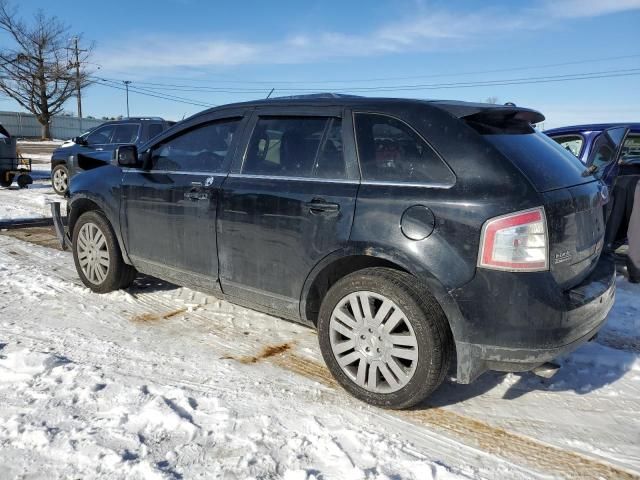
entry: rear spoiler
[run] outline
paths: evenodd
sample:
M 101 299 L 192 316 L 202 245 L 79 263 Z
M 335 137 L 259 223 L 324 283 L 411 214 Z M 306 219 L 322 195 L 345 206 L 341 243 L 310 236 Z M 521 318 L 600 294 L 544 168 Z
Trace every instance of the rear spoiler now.
M 540 123 L 545 120 L 545 116 L 538 111 L 532 109 L 510 105 L 501 105 L 448 101 L 430 101 L 431 104 L 448 112 L 458 118 L 468 120 L 475 121 L 508 119 L 516 121 L 523 121 L 532 124 Z

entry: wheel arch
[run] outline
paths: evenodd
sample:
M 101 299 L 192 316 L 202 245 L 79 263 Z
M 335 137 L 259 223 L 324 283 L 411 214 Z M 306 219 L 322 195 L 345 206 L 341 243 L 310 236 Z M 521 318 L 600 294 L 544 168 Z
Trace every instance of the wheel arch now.
M 424 284 L 429 291 L 436 299 L 443 310 L 447 319 L 454 341 L 460 337 L 463 319 L 456 302 L 439 280 L 428 271 L 417 271 L 408 259 L 388 251 L 363 248 L 351 248 L 332 253 L 317 264 L 308 276 L 304 284 L 301 295 L 300 308 L 301 319 L 307 324 L 317 325 L 317 316 L 321 302 L 329 288 L 342 277 L 359 270 L 371 267 L 384 267 L 391 268 L 411 274 Z
M 124 247 L 117 221 L 114 221 L 112 212 L 106 205 L 97 198 L 83 194 L 77 194 L 71 201 L 68 212 L 68 230 L 72 236 L 78 218 L 83 214 L 89 211 L 98 211 L 104 214 L 114 232 L 117 241 L 124 261 L 131 266 L 131 262 Z

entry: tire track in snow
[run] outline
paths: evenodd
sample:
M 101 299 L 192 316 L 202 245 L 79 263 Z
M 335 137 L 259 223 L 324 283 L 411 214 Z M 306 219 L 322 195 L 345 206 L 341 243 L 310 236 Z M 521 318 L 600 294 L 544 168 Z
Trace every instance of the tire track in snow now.
M 388 420 L 392 418 L 418 425 L 449 436 L 453 440 L 485 454 L 493 455 L 517 466 L 526 465 L 534 471 L 542 470 L 551 474 L 565 477 L 638 479 L 639 475 L 603 461 L 549 445 L 540 441 L 493 426 L 481 421 L 440 408 L 398 412 L 388 412 L 371 408 L 372 414 Z M 264 360 L 284 369 L 321 383 L 330 388 L 339 398 L 346 396 L 325 367 L 314 360 L 290 351 L 283 351 Z M 176 303 L 192 302 L 207 296 L 179 288 L 170 292 L 139 292 L 135 297 L 141 305 L 160 318 L 176 310 Z M 216 342 L 223 346 L 233 346 L 235 355 L 255 351 L 256 345 L 237 341 L 242 338 L 234 325 L 214 322 L 205 312 L 186 310 L 170 317 L 187 317 L 198 320 L 207 326 L 209 330 L 229 342 Z M 34 255 L 44 268 L 50 265 L 51 257 L 44 252 L 35 253 L 30 249 L 24 252 L 31 261 Z M 68 274 L 76 273 L 72 268 L 57 268 L 56 275 L 77 284 Z M 233 306 L 223 315 L 231 315 L 244 308 Z M 3 242 L 18 248 L 20 243 Z M 70 292 L 75 288 L 69 285 Z
M 535 470 L 540 469 L 554 475 L 570 478 L 595 478 L 640 479 L 640 475 L 605 462 L 547 444 L 485 423 L 438 407 L 421 410 L 395 411 L 392 415 L 429 428 L 434 428 L 452 435 L 458 440 L 464 443 L 472 442 L 473 446 L 517 464 L 525 463 Z M 332 388 L 341 388 L 333 378 L 327 368 L 309 359 L 289 351 L 268 360 L 283 368 L 314 379 Z

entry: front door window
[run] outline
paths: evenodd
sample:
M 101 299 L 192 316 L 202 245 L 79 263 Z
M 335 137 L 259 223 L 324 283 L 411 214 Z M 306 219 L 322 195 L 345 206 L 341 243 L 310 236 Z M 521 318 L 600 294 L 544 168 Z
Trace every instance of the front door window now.
M 229 119 L 200 126 L 164 141 L 154 146 L 151 152 L 152 168 L 156 170 L 183 172 L 204 172 L 219 173 L 227 168 L 229 148 L 239 123 L 241 119 Z

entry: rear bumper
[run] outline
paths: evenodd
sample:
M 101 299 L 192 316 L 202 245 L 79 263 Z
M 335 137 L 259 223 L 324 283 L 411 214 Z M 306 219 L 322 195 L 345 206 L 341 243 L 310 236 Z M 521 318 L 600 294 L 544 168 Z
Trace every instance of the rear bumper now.
M 602 257 L 594 270 L 581 284 L 565 292 L 560 291 L 547 272 L 531 275 L 484 271 L 478 275 L 482 280 L 480 284 L 466 286 L 456 292 L 458 304 L 465 320 L 465 335 L 456 340 L 458 363 L 458 382 L 469 383 L 487 370 L 508 371 L 528 371 L 563 354 L 574 350 L 595 336 L 604 323 L 615 301 L 615 265 L 611 257 Z M 469 301 L 472 296 L 478 299 L 474 302 Z

